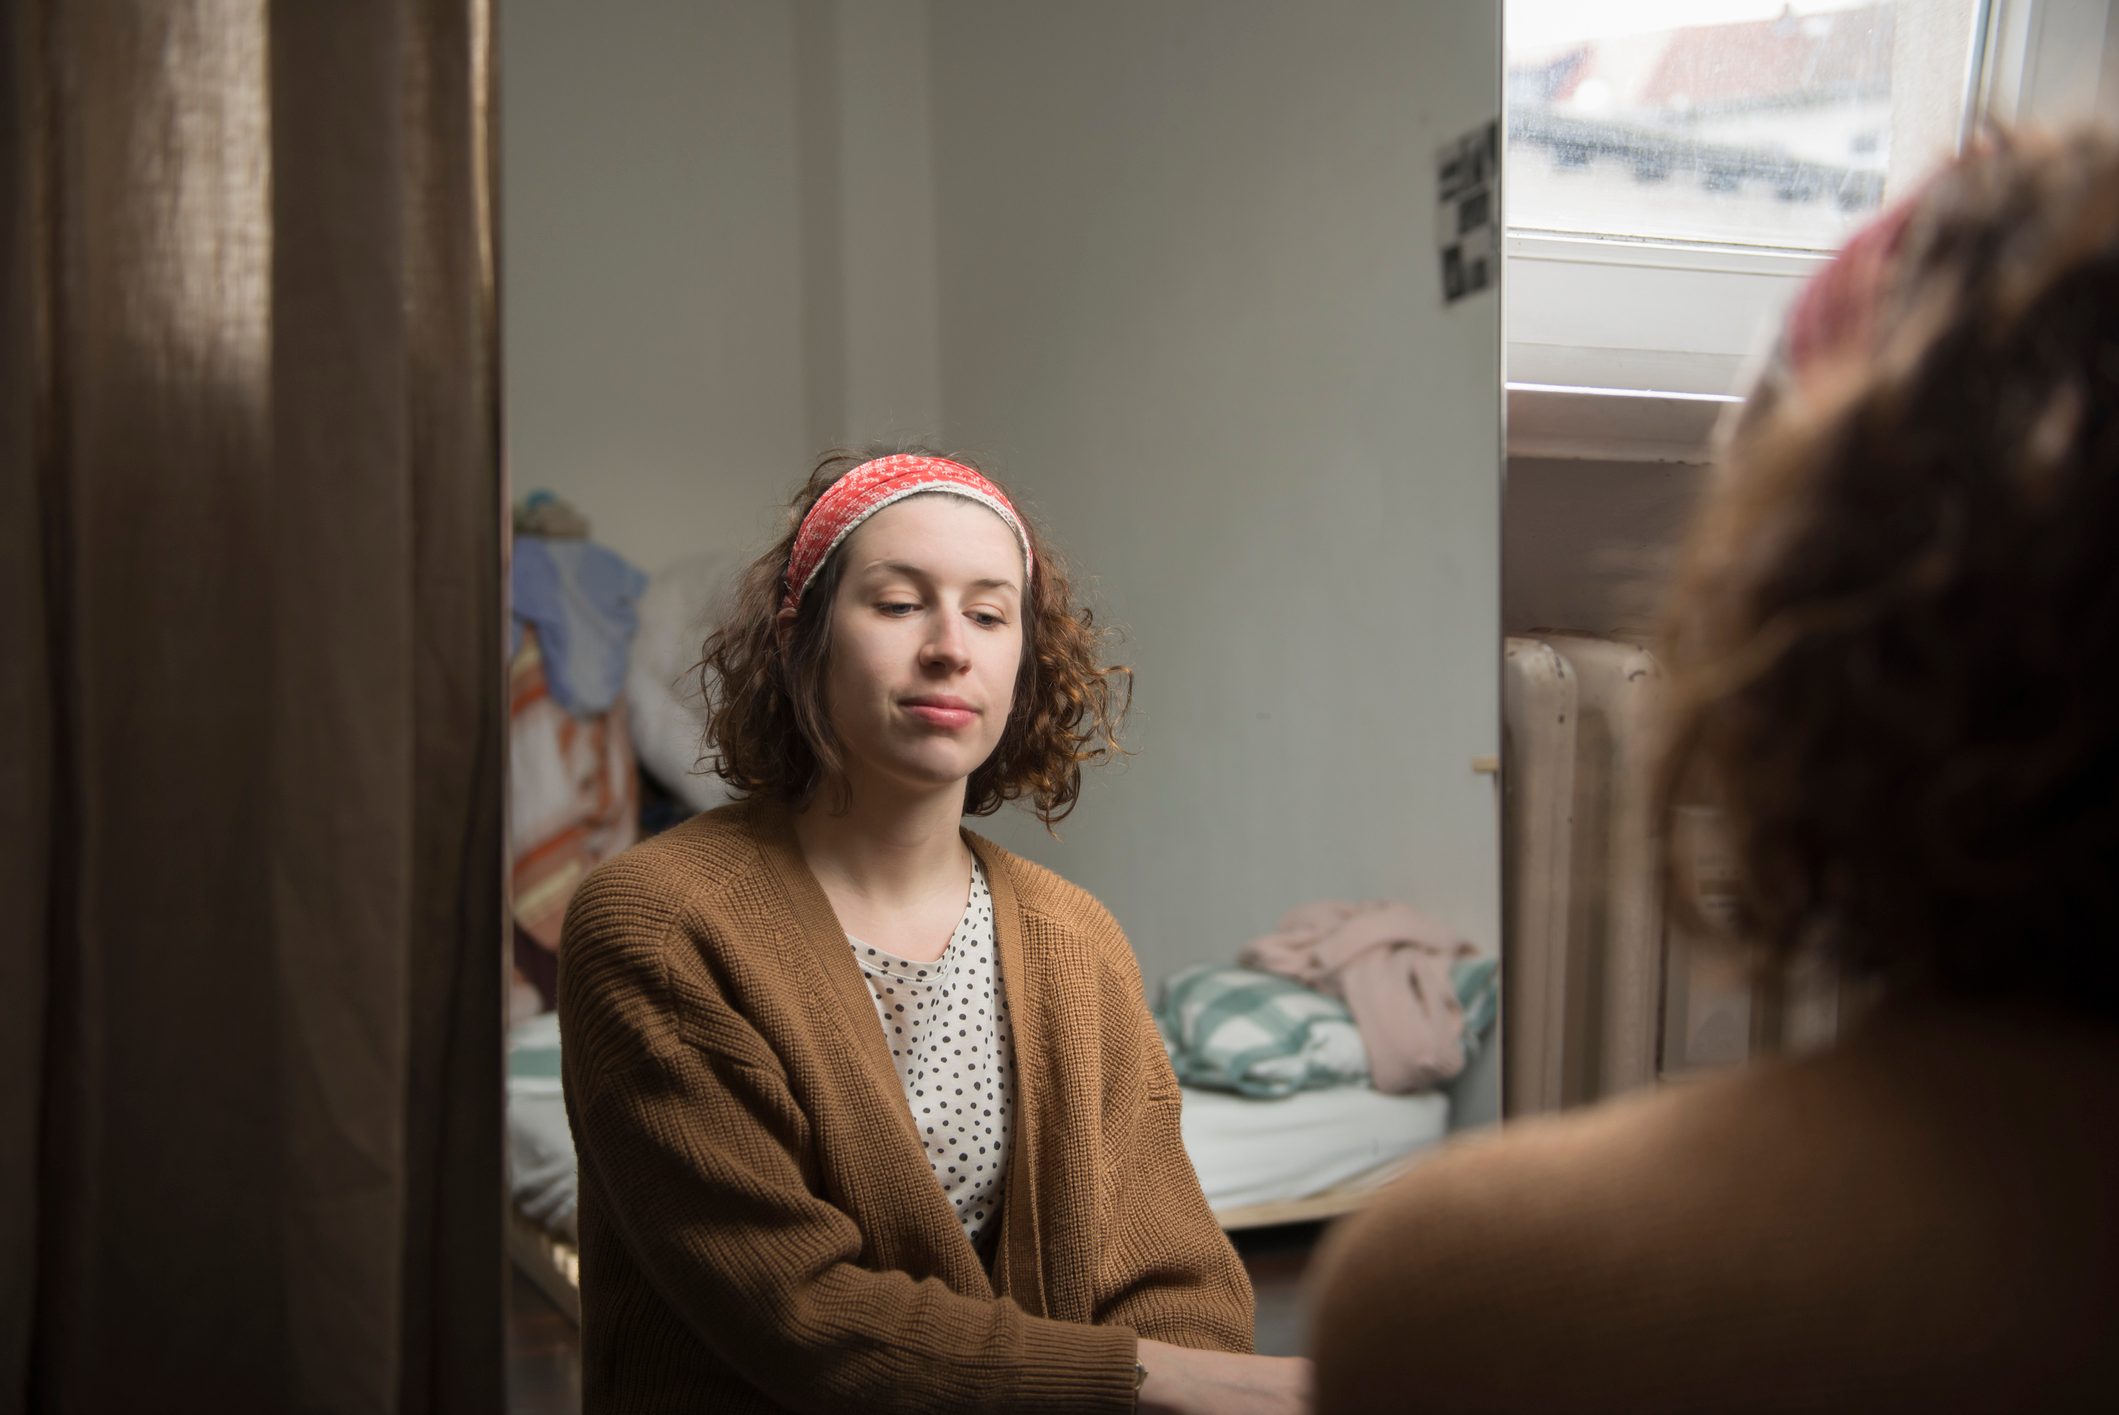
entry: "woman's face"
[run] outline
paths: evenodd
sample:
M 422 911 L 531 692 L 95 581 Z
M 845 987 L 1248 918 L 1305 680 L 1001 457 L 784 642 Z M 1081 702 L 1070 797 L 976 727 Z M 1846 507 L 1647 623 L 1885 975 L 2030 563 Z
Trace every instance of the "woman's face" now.
M 962 782 L 995 751 L 1007 722 L 1023 648 L 1024 566 L 1015 534 L 996 514 L 976 502 L 944 493 L 910 497 L 873 515 L 839 548 L 845 562 L 832 605 L 832 645 L 826 671 L 828 711 L 854 786 L 922 792 Z

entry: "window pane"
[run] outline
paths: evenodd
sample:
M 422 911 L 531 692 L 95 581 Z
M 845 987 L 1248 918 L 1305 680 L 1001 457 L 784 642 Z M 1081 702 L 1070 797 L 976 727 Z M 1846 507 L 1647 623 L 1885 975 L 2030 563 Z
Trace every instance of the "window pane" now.
M 1818 0 L 1790 5 L 1749 0 L 1513 0 L 1505 7 L 1508 140 L 1504 176 L 1509 227 L 1666 239 L 1816 249 L 1832 249 L 1885 199 L 1955 148 L 1977 0 L 1896 0 L 1895 4 Z

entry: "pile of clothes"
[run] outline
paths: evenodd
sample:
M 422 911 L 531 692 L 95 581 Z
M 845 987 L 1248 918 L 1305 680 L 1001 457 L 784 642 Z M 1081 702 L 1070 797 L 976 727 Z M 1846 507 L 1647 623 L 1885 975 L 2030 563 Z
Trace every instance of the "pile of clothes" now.
M 1432 1090 L 1458 1076 L 1490 1032 L 1498 1011 L 1498 962 L 1408 905 L 1387 901 L 1356 903 L 1326 900 L 1302 906 L 1286 915 L 1274 932 L 1247 945 L 1235 965 L 1208 964 L 1186 969 L 1165 981 L 1155 1015 L 1179 1079 L 1186 1084 L 1268 1098 L 1327 1086 L 1368 1085 L 1390 1094 Z
M 509 667 L 509 836 L 514 977 L 511 1017 L 550 1010 L 557 976 L 556 953 L 566 906 L 589 869 L 637 840 L 640 805 L 637 769 L 622 697 L 646 576 L 620 555 L 589 540 L 587 522 L 563 502 L 541 492 L 517 511 L 511 568 L 513 634 Z

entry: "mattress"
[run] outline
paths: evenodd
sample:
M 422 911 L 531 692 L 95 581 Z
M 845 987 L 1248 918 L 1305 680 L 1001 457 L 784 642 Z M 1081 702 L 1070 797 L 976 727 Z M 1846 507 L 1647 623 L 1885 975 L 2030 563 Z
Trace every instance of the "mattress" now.
M 1263 1100 L 1192 1088 L 1184 1089 L 1181 1121 L 1184 1142 L 1210 1206 L 1227 1228 L 1323 1216 L 1352 1209 L 1360 1194 L 1393 1177 L 1447 1132 L 1451 1106 L 1446 1094 L 1387 1095 L 1366 1087 L 1334 1087 Z

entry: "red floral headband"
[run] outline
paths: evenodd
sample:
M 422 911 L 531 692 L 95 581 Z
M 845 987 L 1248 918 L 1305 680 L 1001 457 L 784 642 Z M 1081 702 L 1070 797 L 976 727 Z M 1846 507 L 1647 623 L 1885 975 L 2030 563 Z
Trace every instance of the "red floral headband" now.
M 1026 586 L 1034 564 L 1028 536 L 1010 501 L 998 488 L 976 470 L 943 458 L 901 453 L 864 462 L 843 476 L 822 494 L 807 513 L 797 533 L 786 576 L 785 608 L 794 609 L 829 556 L 863 521 L 890 504 L 923 492 L 940 492 L 976 501 L 994 511 L 1013 531 L 1023 552 Z

